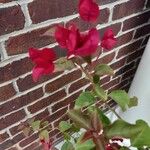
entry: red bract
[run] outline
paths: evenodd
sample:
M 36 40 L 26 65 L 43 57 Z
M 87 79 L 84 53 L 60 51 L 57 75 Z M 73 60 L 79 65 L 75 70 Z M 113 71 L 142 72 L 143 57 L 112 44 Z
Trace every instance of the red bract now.
M 46 48 L 45 48 L 41 50 L 36 49 L 32 48 L 30 48 L 29 51 L 29 56 L 31 59 L 36 65 L 33 69 L 32 72 L 32 76 L 34 81 L 36 81 L 43 75 L 49 74 L 53 72 L 54 70 L 54 66 L 53 62 L 56 58 L 56 56 L 53 50 L 54 49 Z
M 113 48 L 116 44 L 117 41 L 115 37 L 114 38 L 114 34 L 112 30 L 113 29 L 108 29 L 104 34 L 104 35 L 101 42 L 101 46 L 107 50 L 109 50 Z
M 43 149 L 46 150 L 51 150 L 52 144 L 51 142 L 48 142 L 44 140 L 41 140 L 42 146 L 43 144 Z
M 73 25 L 68 28 L 65 28 L 61 26 L 58 26 L 55 33 L 55 37 L 57 41 L 62 48 L 66 48 L 67 50 L 67 54 L 69 58 L 70 55 L 81 56 L 88 56 L 94 53 L 95 53 L 96 50 L 98 46 L 100 40 L 99 37 L 99 33 L 96 28 L 93 28 L 87 32 L 81 33 L 80 34 L 79 30 Z
M 97 19 L 99 15 L 99 8 L 97 4 L 92 0 L 80 0 L 79 5 L 79 9 L 78 7 L 80 16 L 83 20 L 90 22 L 95 22 Z

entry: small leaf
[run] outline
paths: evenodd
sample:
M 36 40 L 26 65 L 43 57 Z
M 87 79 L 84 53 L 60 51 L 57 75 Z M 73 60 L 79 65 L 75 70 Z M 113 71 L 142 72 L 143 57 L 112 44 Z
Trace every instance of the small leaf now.
M 64 132 L 63 133 L 64 139 L 68 141 L 69 139 L 70 141 L 71 137 L 68 133 Z
M 96 95 L 104 101 L 108 100 L 107 99 L 107 94 L 103 88 L 101 88 L 97 83 L 95 86 L 95 91 Z
M 67 141 L 68 142 L 65 142 L 61 148 L 61 150 L 74 150 L 73 144 L 71 142 Z
M 100 80 L 100 77 L 98 75 L 94 75 L 93 78 L 93 82 L 96 84 L 98 84 Z
M 38 121 L 35 121 L 31 123 L 31 128 L 32 126 L 33 131 L 38 131 L 40 129 L 40 125 L 41 121 L 40 120 L 36 120 Z
M 123 90 L 116 90 L 112 92 L 109 94 L 109 98 L 110 97 L 121 107 L 124 112 L 129 104 L 130 100 L 130 98 L 127 93 Z
M 72 125 L 65 121 L 61 121 L 59 124 L 59 130 L 62 132 L 64 132 L 68 130 L 72 127 Z
M 43 140 L 49 141 L 49 132 L 47 130 L 43 130 L 39 133 L 39 137 L 41 140 L 45 139 Z
M 79 110 L 71 109 L 73 110 L 69 110 L 68 113 L 68 115 L 77 126 L 80 126 L 80 128 L 83 128 L 88 130 L 92 128 L 91 125 L 90 118 L 87 116 L 83 114 L 85 113 L 83 113 Z
M 94 102 L 95 104 L 95 98 L 92 94 L 92 93 L 88 91 L 86 92 L 81 93 L 79 97 L 76 99 L 75 104 L 75 108 L 80 108 L 88 106 L 93 104 Z
M 109 65 L 105 64 L 100 64 L 96 66 L 95 70 L 95 74 L 98 75 L 102 76 L 105 75 L 114 75 L 114 71 L 113 70 Z
M 130 98 L 130 100 L 128 106 L 130 108 L 138 105 L 138 98 L 136 97 L 132 97 L 134 98 Z
M 26 137 L 30 135 L 29 134 L 31 130 L 31 128 L 29 127 L 27 127 L 22 130 L 24 134 Z
M 74 68 L 75 66 L 72 61 L 67 59 L 68 58 L 62 57 L 58 59 L 55 63 L 55 71 L 59 71 L 70 70 Z

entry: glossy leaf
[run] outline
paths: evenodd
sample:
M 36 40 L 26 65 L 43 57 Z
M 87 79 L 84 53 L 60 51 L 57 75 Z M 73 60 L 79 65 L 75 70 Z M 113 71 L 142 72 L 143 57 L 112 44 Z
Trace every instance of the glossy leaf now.
M 58 59 L 55 63 L 55 71 L 59 71 L 70 70 L 74 68 L 75 66 L 71 60 L 69 60 L 65 57 L 62 57 Z
M 101 88 L 98 84 L 96 85 L 95 86 L 95 91 L 96 95 L 104 101 L 108 100 L 107 99 L 107 94 L 103 88 Z
M 112 92 L 109 94 L 109 98 L 110 97 L 121 107 L 124 112 L 129 104 L 130 100 L 130 98 L 127 93 L 123 90 L 116 90 Z
M 66 142 L 65 142 L 61 148 L 61 150 L 75 150 L 72 143 L 68 141 Z
M 93 104 L 94 102 L 95 104 L 95 98 L 92 94 L 92 93 L 88 91 L 86 92 L 81 93 L 79 97 L 76 99 L 75 104 L 75 108 L 80 108 L 88 106 Z
M 70 129 L 72 126 L 71 124 L 65 121 L 61 121 L 59 124 L 59 130 L 62 132 L 64 132 Z
M 136 124 L 131 124 L 126 122 L 122 120 L 118 120 L 116 121 L 112 124 L 111 125 L 104 128 L 104 132 L 108 138 L 112 138 L 116 136 L 127 138 L 131 139 L 131 145 L 137 147 L 150 146 L 150 128 L 147 123 L 141 120 L 136 121 Z
M 100 64 L 96 66 L 95 70 L 95 74 L 98 75 L 102 76 L 105 75 L 114 75 L 114 72 L 112 68 L 106 64 Z
M 31 128 L 32 126 L 33 131 L 38 131 L 40 128 L 41 121 L 40 120 L 36 120 L 38 121 L 35 121 L 31 123 Z
M 79 128 L 83 128 L 88 130 L 92 128 L 91 127 L 90 118 L 87 116 L 83 114 L 84 113 L 79 110 L 71 109 L 73 110 L 69 110 L 68 113 L 69 118 L 70 116 L 70 120 L 71 118 L 75 124 L 78 124 L 76 125 L 81 127 Z

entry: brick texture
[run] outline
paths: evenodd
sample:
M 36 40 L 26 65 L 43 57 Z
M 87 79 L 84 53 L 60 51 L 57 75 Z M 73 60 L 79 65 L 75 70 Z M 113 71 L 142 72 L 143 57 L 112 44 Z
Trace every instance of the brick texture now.
M 92 58 L 96 57 L 100 53 L 102 54 L 98 60 L 98 61 L 93 60 L 93 67 L 101 63 L 110 64 L 116 74 L 112 77 L 106 76 L 100 79 L 100 84 L 109 92 L 119 88 L 128 91 L 141 58 L 150 35 L 150 24 L 149 19 L 150 13 L 149 9 L 150 5 L 150 0 L 96 0 L 100 7 L 100 15 L 96 22 L 92 23 L 88 23 L 84 21 L 78 16 L 77 11 L 78 0 L 36 0 L 32 1 L 28 0 L 0 0 L 0 84 L 0 150 L 32 150 L 30 149 L 41 150 L 42 148 L 38 141 L 38 135 L 32 131 L 28 137 L 25 137 L 22 131 L 19 127 L 21 123 L 27 123 L 28 119 L 35 118 L 35 120 L 42 119 L 47 120 L 51 129 L 49 136 L 56 142 L 63 137 L 58 128 L 59 122 L 63 120 L 70 121 L 66 113 L 68 109 L 73 109 L 75 101 L 83 90 L 87 91 L 92 89 L 92 86 L 87 79 L 83 79 L 84 76 L 78 68 L 68 71 L 63 72 L 58 72 L 44 76 L 39 81 L 34 82 L 32 78 L 32 69 L 34 65 L 28 57 L 28 49 L 32 47 L 37 48 L 52 47 L 55 51 L 58 57 L 66 56 L 67 50 L 59 47 L 54 37 L 55 26 L 59 23 L 68 26 L 73 23 L 78 25 L 80 31 L 86 31 L 92 27 L 97 27 L 101 38 L 103 37 L 105 30 L 111 28 L 113 31 L 117 39 L 117 45 L 110 51 L 102 50 L 98 47 L 98 52 L 94 54 Z M 109 109 L 103 108 L 102 103 L 98 101 L 97 105 L 106 111 Z M 90 64 L 84 67 L 92 72 L 93 70 Z M 112 100 L 108 102 L 112 106 L 117 105 Z M 46 31 L 50 31 L 50 35 L 45 35 Z M 80 62 L 84 65 L 84 60 Z

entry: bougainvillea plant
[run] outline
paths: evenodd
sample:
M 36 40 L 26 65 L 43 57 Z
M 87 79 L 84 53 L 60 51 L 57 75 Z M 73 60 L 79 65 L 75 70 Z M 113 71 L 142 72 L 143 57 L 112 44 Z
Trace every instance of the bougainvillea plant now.
M 114 72 L 110 66 L 106 64 L 97 64 L 97 60 L 98 60 L 102 51 L 108 51 L 112 49 L 117 42 L 112 29 L 107 29 L 104 33 L 102 39 L 100 39 L 99 32 L 96 28 L 92 28 L 85 32 L 81 32 L 75 24 L 71 24 L 67 27 L 60 25 L 56 25 L 54 36 L 60 47 L 65 48 L 68 56 L 57 59 L 54 49 L 46 48 L 40 50 L 33 48 L 29 48 L 29 56 L 35 64 L 32 72 L 33 80 L 36 81 L 40 79 L 44 75 L 48 75 L 58 71 L 70 70 L 76 67 L 80 69 L 85 75 L 85 78 L 91 83 L 92 89 L 89 91 L 83 91 L 75 101 L 75 105 L 73 109 L 69 110 L 67 113 L 72 123 L 65 121 L 61 121 L 59 125 L 59 129 L 64 136 L 64 143 L 61 150 L 130 150 L 132 146 L 140 150 L 147 149 L 150 147 L 150 127 L 145 121 L 141 120 L 137 120 L 135 124 L 131 124 L 125 121 L 117 114 L 115 110 L 111 108 L 107 102 L 111 99 L 115 101 L 124 112 L 126 109 L 137 105 L 137 98 L 135 97 L 130 98 L 127 93 L 123 90 L 114 90 L 109 93 L 102 88 L 100 78 L 105 75 L 113 76 Z M 45 119 L 41 120 L 33 120 L 28 120 L 27 124 L 24 124 L 25 128 L 23 129 L 25 134 L 28 134 L 31 130 L 36 131 L 39 135 L 40 141 L 43 146 L 44 150 L 50 150 L 54 149 L 53 143 L 49 136 L 49 131 L 51 130 L 48 125 L 49 124 Z M 85 21 L 93 23 L 98 19 L 100 12 L 99 7 L 94 0 L 79 0 L 78 10 L 79 12 L 79 16 Z M 111 121 L 96 104 L 99 101 L 104 104 L 107 108 L 115 114 L 117 118 L 116 121 L 112 122 Z M 125 146 L 123 143 L 125 139 L 130 139 L 131 146 Z M 92 55 L 95 56 L 96 53 L 96 57 L 93 62 Z M 89 66 L 91 67 L 83 67 L 83 64 Z M 48 31 L 48 33 L 52 31 Z

